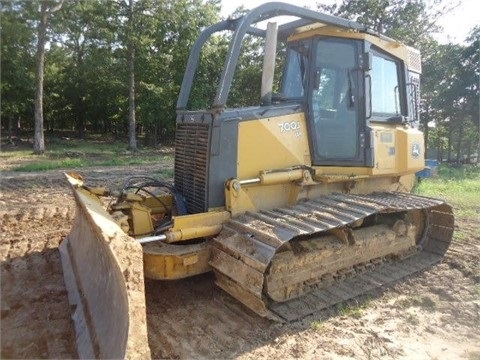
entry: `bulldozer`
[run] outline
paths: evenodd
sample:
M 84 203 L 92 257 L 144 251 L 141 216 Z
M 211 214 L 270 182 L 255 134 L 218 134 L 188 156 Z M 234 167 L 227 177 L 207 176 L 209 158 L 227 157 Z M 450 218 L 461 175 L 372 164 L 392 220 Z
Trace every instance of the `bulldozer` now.
M 149 357 L 145 320 L 144 278 L 163 280 L 181 279 L 213 271 L 218 286 L 259 316 L 279 321 L 293 321 L 431 266 L 442 259 L 452 239 L 454 219 L 451 207 L 441 200 L 412 195 L 416 172 L 424 168 L 424 137 L 418 128 L 421 66 L 420 53 L 414 48 L 375 32 L 358 23 L 289 4 L 273 2 L 261 5 L 239 18 L 222 21 L 204 30 L 191 50 L 177 103 L 174 170 L 174 183 L 149 176 L 128 178 L 120 192 L 89 186 L 79 174 L 67 174 L 76 200 L 77 213 L 72 230 L 60 247 L 69 297 L 74 309 L 79 355 L 85 358 Z M 188 107 L 203 45 L 216 33 L 232 32 L 231 39 L 215 96 L 208 110 L 193 110 Z M 239 108 L 228 108 L 227 101 L 245 36 L 264 39 L 263 71 L 258 104 Z M 289 20 L 280 24 L 270 20 L 287 15 Z

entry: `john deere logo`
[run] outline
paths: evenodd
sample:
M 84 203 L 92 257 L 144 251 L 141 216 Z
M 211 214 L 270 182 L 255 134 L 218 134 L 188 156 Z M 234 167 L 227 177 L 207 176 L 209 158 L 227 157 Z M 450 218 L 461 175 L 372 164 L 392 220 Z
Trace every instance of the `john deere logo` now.
M 413 158 L 418 158 L 421 154 L 421 145 L 418 143 L 413 143 L 412 146 L 412 154 Z

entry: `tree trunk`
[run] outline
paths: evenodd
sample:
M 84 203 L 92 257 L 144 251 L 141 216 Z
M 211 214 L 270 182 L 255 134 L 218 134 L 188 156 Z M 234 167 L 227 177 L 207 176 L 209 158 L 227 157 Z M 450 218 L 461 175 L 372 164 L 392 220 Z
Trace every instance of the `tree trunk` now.
M 437 144 L 437 159 L 441 164 L 443 161 L 443 148 L 442 139 L 439 135 L 438 137 Z
M 40 154 L 44 153 L 45 149 L 43 121 L 43 92 L 44 72 L 45 52 L 45 48 L 47 24 L 48 15 L 46 2 L 41 2 L 40 9 L 40 21 L 38 27 L 37 63 L 36 64 L 36 85 L 35 104 L 34 117 L 35 121 L 34 144 L 34 154 Z
M 477 164 L 480 164 L 480 115 L 478 114 L 477 113 L 478 123 L 478 130 L 477 134 L 478 138 L 478 143 L 476 161 Z M 474 117 L 472 118 L 475 118 L 475 114 Z
M 133 39 L 133 0 L 129 0 L 129 27 L 128 50 L 128 57 L 129 79 L 129 150 L 133 152 L 137 152 L 136 133 L 135 104 L 135 47 Z
M 55 6 L 49 9 L 49 4 L 45 1 L 40 1 L 40 19 L 38 27 L 38 39 L 36 59 L 36 84 L 35 103 L 34 118 L 35 122 L 34 143 L 34 154 L 41 154 L 45 152 L 44 131 L 43 106 L 43 91 L 44 75 L 45 53 L 45 45 L 47 38 L 47 34 L 48 18 L 50 14 L 60 10 L 63 4 L 63 0 L 60 0 Z
M 470 140 L 467 144 L 467 150 L 466 163 L 469 164 L 471 163 L 471 143 Z
M 425 157 L 428 157 L 427 153 L 428 151 L 428 145 L 429 131 L 428 122 L 429 121 L 425 122 L 423 131 L 424 135 L 424 141 Z
M 77 137 L 80 139 L 85 139 L 85 105 L 84 101 L 83 96 L 79 95 L 78 97 L 77 95 L 76 106 L 76 119 L 77 117 L 76 125 L 76 129 Z
M 451 162 L 451 158 L 452 142 L 452 125 L 450 124 L 448 132 L 448 137 L 447 154 L 447 161 L 450 162 Z
M 81 45 L 79 40 L 77 40 L 76 45 L 76 50 L 77 54 L 76 61 L 76 89 L 77 93 L 76 104 L 76 129 L 77 137 L 81 139 L 85 139 L 86 114 L 85 107 L 84 94 L 85 88 L 84 84 L 83 63 L 83 46 Z
M 10 143 L 12 143 L 12 130 L 13 126 L 12 121 L 12 117 L 10 114 L 8 117 L 8 136 L 7 141 Z
M 460 123 L 459 130 L 457 145 L 456 163 L 459 164 L 460 164 L 463 159 L 461 157 L 462 153 L 461 148 L 463 137 L 463 127 Z
M 158 146 L 158 124 L 155 124 L 154 129 L 154 148 L 157 148 Z

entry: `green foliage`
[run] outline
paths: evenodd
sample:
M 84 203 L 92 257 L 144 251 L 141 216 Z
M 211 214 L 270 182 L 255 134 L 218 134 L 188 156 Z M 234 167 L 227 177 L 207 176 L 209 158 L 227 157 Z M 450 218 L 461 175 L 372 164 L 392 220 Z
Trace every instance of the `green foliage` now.
M 315 331 L 319 331 L 323 329 L 325 325 L 322 321 L 318 320 L 314 320 L 310 325 L 310 328 Z
M 78 137 L 83 138 L 89 131 L 111 133 L 118 137 L 127 134 L 128 94 L 128 80 L 126 54 L 128 44 L 134 44 L 136 52 L 136 85 L 137 123 L 140 129 L 149 129 L 153 126 L 163 129 L 173 129 L 175 125 L 175 105 L 190 49 L 202 29 L 219 20 L 220 0 L 181 0 L 173 2 L 146 0 L 135 1 L 133 23 L 128 23 L 129 8 L 124 0 L 107 1 L 95 0 L 64 0 L 63 9 L 50 18 L 49 43 L 47 47 L 44 90 L 44 113 L 46 129 L 52 131 L 58 129 L 75 129 Z M 14 126 L 19 120 L 23 129 L 33 128 L 33 106 L 34 88 L 37 2 L 12 1 L 2 3 L 2 125 L 7 129 L 9 120 Z
M 33 128 L 33 100 L 35 89 L 34 85 L 35 73 L 35 29 L 33 25 L 29 20 L 28 8 L 26 8 L 24 3 L 12 2 L 1 2 L 1 57 L 0 55 L 1 80 L 0 84 L 1 90 L 1 116 L 2 126 L 6 129 L 16 130 L 19 125 L 24 127 Z
M 32 172 L 58 169 L 79 168 L 94 166 L 124 166 L 148 164 L 154 163 L 158 161 L 158 158 L 147 158 L 139 156 L 127 155 L 128 156 L 114 157 L 106 159 L 78 158 L 70 158 L 68 157 L 57 160 L 53 159 L 49 159 L 40 161 L 36 161 L 28 164 L 16 166 L 11 170 L 16 171 Z
M 476 38 L 473 31 L 471 42 L 466 46 L 450 44 L 434 46 L 435 51 L 428 59 L 424 67 L 425 88 L 430 90 L 424 94 L 425 104 L 423 113 L 424 123 L 424 128 L 428 130 L 427 124 L 436 125 L 429 130 L 428 148 L 437 149 L 437 158 L 459 162 L 469 158 L 475 153 L 480 153 L 479 144 L 480 125 L 478 118 L 479 99 L 480 95 L 477 79 L 480 75 L 478 67 L 479 57 L 478 51 L 480 32 L 480 26 L 476 30 Z
M 189 101 L 188 108 L 193 110 L 206 109 L 210 108 L 213 102 L 216 93 L 217 87 L 228 48 L 228 37 L 224 35 L 215 35 L 209 42 L 203 51 L 201 55 L 199 66 L 196 75 Z
M 363 300 L 359 302 L 353 303 L 339 303 L 334 306 L 338 314 L 342 316 L 346 316 L 351 317 L 357 319 L 361 318 L 364 314 L 366 309 L 371 305 L 371 299 L 368 297 Z
M 31 172 L 51 170 L 55 169 L 68 168 L 73 168 L 84 167 L 86 163 L 84 160 L 76 158 L 72 159 L 70 158 L 66 158 L 61 160 L 51 160 L 39 161 L 32 163 L 18 166 L 13 169 L 13 171 L 18 171 Z
M 15 171 L 25 171 L 29 172 L 51 170 L 56 169 L 79 168 L 93 166 L 124 166 L 133 165 L 150 164 L 158 162 L 160 156 L 167 161 L 173 162 L 173 156 L 159 153 L 150 149 L 142 149 L 137 153 L 133 154 L 127 150 L 127 143 L 116 141 L 109 141 L 93 140 L 87 141 L 72 139 L 67 140 L 61 139 L 48 139 L 48 148 L 43 155 L 35 157 L 31 151 L 22 150 L 6 151 L 0 153 L 2 159 L 21 159 L 20 164 L 8 169 Z M 166 172 L 166 175 L 172 177 L 172 170 Z
M 421 308 L 428 311 L 435 311 L 437 307 L 437 303 L 431 297 L 427 296 L 414 296 L 412 297 L 408 297 L 400 299 L 395 302 L 395 306 L 396 305 L 402 308 L 417 307 Z
M 473 220 L 478 218 L 478 214 L 480 201 L 480 167 L 476 166 L 464 166 L 460 168 L 449 167 L 444 165 L 439 167 L 439 176 L 436 178 L 431 178 L 425 179 L 418 184 L 415 191 L 418 194 L 431 197 L 444 199 L 449 203 L 453 205 L 455 214 Z
M 92 133 L 111 134 L 118 138 L 126 136 L 128 129 L 128 74 L 127 51 L 129 44 L 135 48 L 136 112 L 138 131 L 147 135 L 173 133 L 175 126 L 175 107 L 190 49 L 202 30 L 219 20 L 220 0 L 181 0 L 175 1 L 135 0 L 132 21 L 128 23 L 129 15 L 128 1 L 122 0 L 65 0 L 62 9 L 49 18 L 49 25 L 44 84 L 44 118 L 46 130 L 75 129 L 77 136 L 82 139 Z M 422 123 L 428 137 L 428 123 L 437 125 L 430 129 L 431 139 L 428 146 L 441 149 L 439 156 L 462 158 L 480 151 L 477 147 L 479 130 L 478 117 L 478 48 L 479 28 L 474 29 L 466 45 L 440 45 L 432 40 L 431 34 L 436 30 L 436 20 L 451 4 L 443 0 L 432 3 L 421 0 L 344 0 L 338 5 L 326 9 L 332 13 L 362 22 L 381 32 L 420 48 L 424 56 Z M 33 111 L 38 12 L 39 1 L 5 1 L 0 3 L 2 14 L 1 66 L 2 70 L 1 93 L 2 98 L 1 117 L 3 129 L 33 129 Z M 260 96 L 263 47 L 262 41 L 247 38 L 244 42 L 227 105 L 233 107 L 258 104 Z M 211 107 L 228 48 L 228 37 L 223 33 L 213 37 L 203 50 L 188 107 L 192 109 L 203 109 Z M 239 7 L 232 17 L 242 16 L 246 10 Z M 280 59 L 284 48 L 277 50 Z M 276 71 L 276 79 L 278 84 L 280 71 Z M 279 59 L 277 70 L 283 65 Z
M 439 30 L 436 24 L 438 17 L 445 13 L 456 5 L 443 0 L 438 1 L 432 6 L 428 2 L 421 0 L 343 0 L 340 4 L 331 6 L 319 5 L 319 8 L 330 13 L 359 22 L 365 25 L 369 28 L 377 32 L 402 41 L 409 45 L 417 47 L 431 35 Z
M 143 16 L 141 21 L 143 34 L 141 41 L 143 46 L 138 49 L 137 56 L 138 100 L 137 98 L 139 120 L 148 127 L 158 125 L 164 129 L 173 129 L 174 125 L 176 102 L 190 50 L 202 29 L 218 21 L 219 1 L 189 1 L 183 0 L 168 3 L 160 2 L 152 2 L 152 9 L 154 16 Z M 203 85 L 214 83 L 210 77 Z M 214 53 L 207 49 L 210 55 Z

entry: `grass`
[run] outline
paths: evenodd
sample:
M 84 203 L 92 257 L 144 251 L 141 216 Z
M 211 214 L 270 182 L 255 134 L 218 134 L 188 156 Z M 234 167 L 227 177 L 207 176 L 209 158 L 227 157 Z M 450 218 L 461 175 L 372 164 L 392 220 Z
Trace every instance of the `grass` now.
M 477 219 L 480 205 L 480 167 L 474 165 L 466 166 L 462 168 L 454 168 L 443 165 L 439 167 L 439 177 L 424 179 L 416 186 L 415 191 L 417 194 L 436 198 L 442 198 L 455 207 L 455 214 L 460 217 L 471 219 Z
M 160 157 L 167 160 L 173 161 L 173 155 L 161 153 L 160 151 L 152 149 L 142 149 L 135 153 L 128 151 L 126 142 L 116 141 L 108 141 L 92 140 L 88 141 L 75 139 L 55 138 L 49 140 L 45 153 L 41 155 L 33 155 L 32 150 L 20 149 L 6 150 L 2 149 L 0 153 L 0 160 L 12 163 L 4 170 L 34 172 L 58 169 L 81 168 L 92 166 L 126 166 L 133 165 L 152 164 L 158 162 Z
M 406 315 L 406 320 L 409 324 L 414 325 L 419 325 L 420 321 L 418 315 L 414 313 L 408 313 L 407 317 Z
M 11 170 L 15 171 L 19 171 L 32 172 L 49 170 L 65 168 L 70 168 L 85 167 L 85 161 L 81 159 L 77 159 L 65 158 L 66 159 L 57 160 L 33 162 L 22 165 L 16 166 Z
M 344 316 L 351 317 L 357 319 L 361 318 L 364 314 L 365 310 L 371 305 L 371 299 L 372 298 L 368 297 L 366 299 L 360 302 L 356 302 L 355 304 L 341 303 L 340 303 L 334 306 L 336 310 L 339 315 Z
M 417 307 L 424 309 L 428 311 L 435 311 L 437 307 L 437 303 L 431 298 L 428 296 L 411 296 L 413 297 L 408 297 L 400 299 L 395 302 L 395 304 L 402 308 Z
M 312 321 L 311 325 L 310 323 L 310 328 L 315 331 L 319 331 L 323 329 L 325 325 L 322 321 L 318 320 L 314 320 L 316 321 Z
M 480 301 L 480 284 L 477 284 L 476 286 L 475 284 L 474 291 Z

